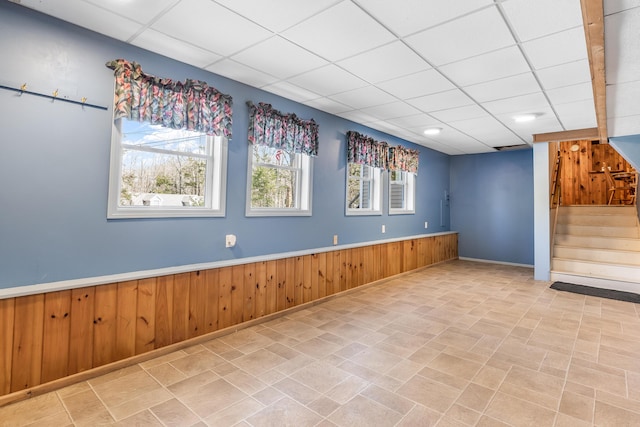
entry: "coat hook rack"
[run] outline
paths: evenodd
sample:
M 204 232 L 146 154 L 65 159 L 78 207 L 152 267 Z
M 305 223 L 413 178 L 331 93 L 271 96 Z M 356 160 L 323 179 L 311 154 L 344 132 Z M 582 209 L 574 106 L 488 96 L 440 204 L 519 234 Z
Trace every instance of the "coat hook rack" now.
M 107 110 L 107 107 L 88 103 L 86 97 L 82 97 L 80 101 L 64 98 L 58 96 L 59 92 L 58 88 L 50 95 L 45 94 L 27 90 L 27 83 L 23 83 L 19 88 L 9 87 L 11 86 L 0 85 L 0 89 L 3 89 L 20 93 L 21 94 L 27 94 L 42 97 L 53 100 L 59 101 L 66 102 L 78 105 L 85 106 L 102 110 Z

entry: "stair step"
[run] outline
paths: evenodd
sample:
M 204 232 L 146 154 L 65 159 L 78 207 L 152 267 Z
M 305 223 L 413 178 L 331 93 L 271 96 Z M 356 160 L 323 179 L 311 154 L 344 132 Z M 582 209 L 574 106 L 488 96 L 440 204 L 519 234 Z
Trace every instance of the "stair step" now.
M 637 211 L 635 206 L 627 206 L 621 205 L 617 206 L 613 205 L 574 205 L 570 206 L 562 206 L 560 209 L 559 214 L 564 212 L 573 215 L 626 215 L 637 216 Z
M 637 223 L 637 219 L 635 215 L 598 214 L 590 215 L 578 215 L 568 214 L 564 212 L 559 212 L 557 223 L 560 224 L 585 225 L 594 226 L 607 226 L 630 227 L 636 227 Z
M 600 226 L 581 225 L 569 224 L 557 224 L 556 229 L 556 234 L 563 234 L 587 236 L 607 236 L 612 237 L 635 238 L 640 237 L 640 234 L 637 227 Z
M 640 266 L 636 266 L 623 264 L 615 264 L 617 265 L 589 261 L 585 261 L 559 258 L 552 259 L 552 271 L 557 272 L 575 274 L 588 277 L 595 277 L 621 281 L 636 282 L 640 281 Z
M 569 246 L 555 245 L 554 250 L 554 257 L 567 259 L 600 262 L 615 264 L 623 264 L 640 266 L 640 252 L 634 251 L 615 250 L 598 248 L 571 247 Z
M 556 234 L 554 242 L 555 245 L 589 248 L 596 248 L 629 251 L 640 251 L 640 239 L 615 237 L 597 236 L 572 235 L 564 234 Z

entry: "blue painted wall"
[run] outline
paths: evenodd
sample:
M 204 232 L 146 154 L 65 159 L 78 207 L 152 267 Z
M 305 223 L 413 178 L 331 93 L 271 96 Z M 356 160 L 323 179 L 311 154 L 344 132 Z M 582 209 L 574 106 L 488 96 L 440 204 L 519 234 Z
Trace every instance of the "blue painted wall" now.
M 533 150 L 512 151 L 451 157 L 451 168 L 450 194 L 451 202 L 451 228 L 459 232 L 459 256 L 463 257 L 530 265 L 534 264 L 533 226 L 534 222 L 533 188 Z
M 17 87 L 26 82 L 29 90 L 49 94 L 58 88 L 59 96 L 77 100 L 87 96 L 87 102 L 110 107 L 108 112 L 3 90 L 0 94 L 0 288 L 4 288 L 293 251 L 331 246 L 333 234 L 338 234 L 341 245 L 450 230 L 448 206 L 440 213 L 444 192 L 449 189 L 450 157 L 277 96 L 67 24 L 8 2 L 0 2 L 0 51 L 3 55 L 0 84 Z M 190 78 L 203 80 L 225 93 L 232 95 L 234 102 L 233 140 L 229 143 L 227 206 L 226 218 L 192 219 L 106 220 L 113 91 L 113 73 L 103 65 L 116 57 L 139 62 L 147 73 L 180 80 Z M 246 100 L 271 103 L 276 109 L 316 120 L 320 127 L 320 152 L 314 163 L 313 217 L 245 218 L 248 112 Z M 420 171 L 417 182 L 416 215 L 364 217 L 345 217 L 345 132 L 354 130 L 391 143 L 420 149 Z M 224 234 L 237 234 L 239 244 L 233 249 L 224 248 Z M 386 225 L 387 234 L 381 234 L 381 224 Z M 424 229 L 424 221 L 430 221 L 429 230 Z

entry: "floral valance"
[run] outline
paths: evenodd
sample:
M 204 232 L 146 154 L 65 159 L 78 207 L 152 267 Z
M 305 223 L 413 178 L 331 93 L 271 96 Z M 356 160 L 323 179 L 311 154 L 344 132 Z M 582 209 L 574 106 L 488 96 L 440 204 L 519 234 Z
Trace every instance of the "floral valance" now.
M 314 120 L 301 120 L 294 114 L 284 114 L 272 108 L 271 104 L 260 103 L 256 106 L 251 102 L 247 102 L 250 111 L 248 139 L 251 144 L 262 145 L 280 149 L 289 152 L 301 153 L 311 156 L 316 156 L 318 151 L 318 133 L 319 127 Z
M 419 156 L 419 151 L 406 148 L 402 146 L 390 146 L 385 142 L 380 142 L 354 131 L 347 131 L 347 162 L 361 164 L 386 170 L 411 172 L 417 174 L 418 170 Z
M 223 94 L 204 82 L 195 80 L 176 81 L 143 73 L 139 64 L 120 59 L 106 63 L 107 67 L 113 69 L 116 78 L 114 108 L 114 118 L 122 118 L 155 124 L 174 129 L 184 129 L 202 132 L 207 134 L 231 138 L 232 130 L 232 96 Z

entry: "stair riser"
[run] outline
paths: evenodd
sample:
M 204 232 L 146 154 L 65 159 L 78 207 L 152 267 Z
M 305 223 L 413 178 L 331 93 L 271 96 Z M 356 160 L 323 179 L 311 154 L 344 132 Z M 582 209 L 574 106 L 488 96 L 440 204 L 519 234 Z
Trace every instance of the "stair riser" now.
M 640 252 L 627 252 L 609 250 L 568 247 L 556 246 L 554 249 L 554 256 L 560 258 L 607 263 L 614 264 L 625 264 L 634 265 L 640 267 Z
M 635 281 L 640 281 L 640 267 L 613 265 L 604 264 L 573 260 L 557 259 L 552 260 L 552 269 L 555 271 L 579 274 L 583 276 L 603 277 L 616 280 Z
M 596 248 L 617 250 L 640 251 L 640 239 L 613 238 L 609 237 L 587 236 L 579 236 L 560 234 L 555 236 L 555 245 L 570 246 L 589 248 Z
M 626 215 L 637 216 L 637 212 L 635 206 L 596 206 L 598 205 L 590 206 L 583 205 L 581 206 L 565 206 L 561 207 L 561 212 L 565 212 L 574 215 Z
M 556 234 L 565 234 L 583 236 L 606 236 L 611 237 L 634 238 L 640 237 L 637 227 L 617 227 L 595 226 L 564 224 L 557 224 L 556 229 Z
M 567 215 L 563 214 L 558 216 L 558 224 L 584 225 L 593 226 L 618 227 L 636 227 L 637 223 L 637 219 L 633 216 L 623 215 Z

